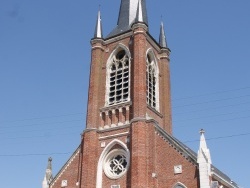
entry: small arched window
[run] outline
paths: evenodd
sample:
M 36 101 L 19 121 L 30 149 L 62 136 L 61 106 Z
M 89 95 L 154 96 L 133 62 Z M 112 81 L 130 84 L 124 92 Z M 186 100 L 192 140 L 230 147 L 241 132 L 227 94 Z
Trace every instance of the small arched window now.
M 146 65 L 147 69 L 146 76 L 147 94 L 147 104 L 153 108 L 157 110 L 159 110 L 158 107 L 158 85 L 157 68 L 154 59 L 151 54 L 147 54 Z
M 130 101 L 129 100 L 129 91 L 130 83 L 129 85 L 130 77 L 130 73 L 129 68 L 130 70 L 129 60 L 130 62 L 128 55 L 127 55 L 125 50 L 122 49 L 113 55 L 109 64 L 108 77 L 109 86 L 108 91 L 108 103 L 109 105 L 118 104 L 122 102 Z

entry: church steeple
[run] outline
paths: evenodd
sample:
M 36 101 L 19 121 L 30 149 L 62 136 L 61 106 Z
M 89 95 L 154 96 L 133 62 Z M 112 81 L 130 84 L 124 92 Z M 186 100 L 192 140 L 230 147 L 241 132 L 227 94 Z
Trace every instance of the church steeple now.
M 82 134 L 80 145 L 54 178 L 52 180 L 52 173 L 51 158 L 49 158 L 42 188 L 123 188 L 127 187 L 140 188 L 156 187 L 179 188 L 211 188 L 210 181 L 217 180 L 223 180 L 223 187 L 226 180 L 227 188 L 237 187 L 227 183 L 228 179 L 222 172 L 214 170 L 211 174 L 211 158 L 206 143 L 203 129 L 201 134 L 200 148 L 198 154 L 198 159 L 191 149 L 186 146 L 172 135 L 172 116 L 170 82 L 170 50 L 167 46 L 163 23 L 161 23 L 161 30 L 159 43 L 148 33 L 148 27 L 145 0 L 121 0 L 118 22 L 116 27 L 107 38 L 102 37 L 100 9 L 98 13 L 94 37 L 91 41 L 91 55 L 86 123 L 86 128 Z
M 99 9 L 97 18 L 95 31 L 94 38 L 103 38 L 102 25 L 101 18 L 101 14 L 100 9 Z
M 145 0 L 121 0 L 121 2 L 118 20 L 117 25 L 113 31 L 107 36 L 108 38 L 119 34 L 130 30 L 131 29 L 131 25 L 135 22 L 137 17 L 138 9 L 140 9 L 140 18 L 147 26 L 148 24 L 147 13 L 146 8 L 146 4 Z M 139 5 L 140 7 L 140 8 L 138 7 Z
M 167 44 L 166 37 L 165 33 L 164 28 L 163 22 L 161 22 L 160 31 L 159 41 L 159 45 L 164 48 L 167 48 Z

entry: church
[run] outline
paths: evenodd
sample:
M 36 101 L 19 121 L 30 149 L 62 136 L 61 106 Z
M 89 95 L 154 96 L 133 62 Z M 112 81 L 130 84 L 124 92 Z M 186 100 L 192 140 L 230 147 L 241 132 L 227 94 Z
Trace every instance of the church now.
M 147 14 L 146 0 L 121 0 L 117 24 L 111 32 L 105 37 L 103 36 L 100 9 L 98 13 L 94 36 L 91 40 L 91 60 L 88 95 L 88 104 L 86 118 L 86 128 L 82 134 L 81 143 L 58 173 L 53 177 L 52 172 L 52 158 L 48 159 L 48 164 L 42 184 L 42 188 L 171 188 L 238 188 L 237 184 L 221 171 L 212 165 L 210 153 L 205 140 L 204 130 L 200 130 L 200 146 L 197 154 L 172 135 L 170 75 L 170 50 L 167 44 L 163 23 L 160 24 L 159 40 L 153 39 L 148 30 L 149 26 Z

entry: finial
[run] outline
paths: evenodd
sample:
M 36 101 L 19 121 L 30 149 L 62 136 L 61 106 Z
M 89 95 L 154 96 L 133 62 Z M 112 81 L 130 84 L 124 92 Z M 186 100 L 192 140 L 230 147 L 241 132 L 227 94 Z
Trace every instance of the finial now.
M 47 169 L 52 170 L 52 157 L 49 157 L 48 160 L 48 164 Z
M 203 134 L 205 134 L 205 130 L 203 129 L 201 129 L 200 132 L 201 136 Z
M 48 160 L 50 163 L 52 161 L 52 157 L 49 157 Z

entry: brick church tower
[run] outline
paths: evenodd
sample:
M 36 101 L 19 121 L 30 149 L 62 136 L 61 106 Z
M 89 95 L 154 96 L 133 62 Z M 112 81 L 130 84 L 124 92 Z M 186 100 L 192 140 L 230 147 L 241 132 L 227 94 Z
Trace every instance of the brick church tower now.
M 172 135 L 170 84 L 169 56 L 170 50 L 167 45 L 163 24 L 161 22 L 159 42 L 155 40 L 148 31 L 148 21 L 145 0 L 121 0 L 120 10 L 117 25 L 107 37 L 103 37 L 100 10 L 98 13 L 95 34 L 91 42 L 92 47 L 88 101 L 88 107 L 86 119 L 86 128 L 82 135 L 82 140 L 80 145 L 54 178 L 44 178 L 43 188 L 118 188 L 196 188 L 200 187 L 207 188 L 212 185 L 228 187 L 237 187 L 227 176 L 211 165 L 210 153 L 206 145 L 203 131 L 201 131 L 201 144 L 198 157 L 195 153 Z M 48 169 L 51 173 L 51 163 Z

